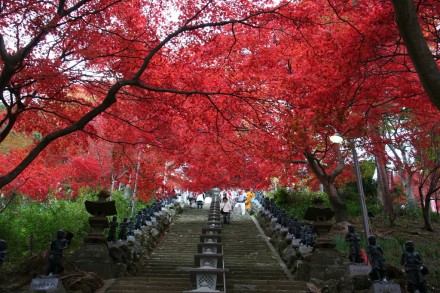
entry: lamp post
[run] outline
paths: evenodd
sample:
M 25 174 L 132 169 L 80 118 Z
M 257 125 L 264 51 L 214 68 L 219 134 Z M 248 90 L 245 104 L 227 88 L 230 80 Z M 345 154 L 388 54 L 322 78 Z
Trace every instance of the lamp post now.
M 130 217 L 133 218 L 135 207 L 135 203 L 137 195 L 136 195 L 138 187 L 138 179 L 140 167 L 140 163 L 141 149 L 138 153 L 137 159 L 137 163 L 135 169 L 136 173 L 135 174 L 135 182 L 132 196 L 131 203 L 131 213 Z
M 365 242 L 368 246 L 368 239 L 370 236 L 370 230 L 369 225 L 368 216 L 363 187 L 361 174 L 360 169 L 357 152 L 355 146 L 354 141 L 350 139 L 349 143 L 352 151 L 353 160 L 354 162 L 355 174 L 356 176 L 359 200 L 361 207 L 363 225 L 365 236 Z M 342 136 L 337 133 L 333 134 L 335 135 L 330 136 L 330 141 L 334 143 L 341 144 L 344 140 Z

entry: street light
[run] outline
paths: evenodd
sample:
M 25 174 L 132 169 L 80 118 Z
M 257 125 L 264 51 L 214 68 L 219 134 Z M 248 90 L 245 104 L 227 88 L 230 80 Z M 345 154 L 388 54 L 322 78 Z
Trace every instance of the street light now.
M 137 163 L 135 169 L 136 173 L 135 174 L 135 182 L 132 196 L 131 205 L 131 213 L 130 217 L 133 218 L 133 216 L 135 208 L 135 203 L 137 195 L 136 195 L 138 187 L 138 179 L 140 168 L 140 163 L 141 149 L 138 153 L 137 159 Z
M 370 233 L 368 217 L 367 210 L 364 193 L 360 169 L 357 152 L 355 146 L 354 141 L 350 140 L 349 142 L 352 152 L 357 183 L 359 198 L 362 214 L 363 225 L 365 236 L 365 242 L 368 246 L 368 238 L 370 237 Z M 341 144 L 344 139 L 340 134 L 336 133 L 330 137 L 330 141 L 334 143 Z

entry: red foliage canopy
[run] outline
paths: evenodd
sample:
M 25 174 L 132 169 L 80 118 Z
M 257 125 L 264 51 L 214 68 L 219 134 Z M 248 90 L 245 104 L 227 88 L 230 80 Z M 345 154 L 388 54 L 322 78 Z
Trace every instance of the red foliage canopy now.
M 57 190 L 63 184 L 74 190 L 83 185 L 114 186 L 116 181 L 137 186 L 139 196 L 147 200 L 156 188 L 190 188 L 196 190 L 227 186 L 263 188 L 269 186 L 273 176 L 286 183 L 301 179 L 298 174 L 304 171 L 305 158 L 312 155 L 329 174 L 343 163 L 327 139 L 336 129 L 347 138 L 358 138 L 369 154 L 375 154 L 384 140 L 371 134 L 383 124 L 383 116 L 409 109 L 420 119 L 438 119 L 439 115 L 423 92 L 393 20 L 391 3 L 380 1 L 303 1 L 299 3 L 284 2 L 273 7 L 266 1 L 186 1 L 185 5 L 175 1 L 156 1 L 154 5 L 143 1 L 87 0 L 83 1 L 60 1 L 51 5 L 38 1 L 14 1 L 4 6 L 0 24 L 0 85 L 2 96 L 0 143 L 13 133 L 25 133 L 35 138 L 29 148 L 2 153 L 0 187 L 6 190 L 17 189 L 36 198 L 44 197 L 48 190 Z

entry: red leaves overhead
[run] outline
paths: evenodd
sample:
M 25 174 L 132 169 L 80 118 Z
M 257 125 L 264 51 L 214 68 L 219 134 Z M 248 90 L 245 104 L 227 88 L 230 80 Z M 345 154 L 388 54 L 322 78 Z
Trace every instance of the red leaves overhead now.
M 267 1 L 186 1 L 184 5 L 177 1 L 157 1 L 153 4 L 143 1 L 69 1 L 62 7 L 51 6 L 39 1 L 15 1 L 4 6 L 0 30 L 2 34 L 0 86 L 3 97 L 0 142 L 13 132 L 22 132 L 40 137 L 27 152 L 21 152 L 2 167 L 0 186 L 10 184 L 16 189 L 21 183 L 12 181 L 20 174 L 27 178 L 41 178 L 48 190 L 65 181 L 75 189 L 81 185 L 110 186 L 116 181 L 134 185 L 135 175 L 139 171 L 139 196 L 147 200 L 159 186 L 205 189 L 218 186 L 256 187 L 269 184 L 271 177 L 279 177 L 288 182 L 296 181 L 297 167 L 290 162 L 304 159 L 304 151 L 319 154 L 329 167 L 337 163 L 326 139 L 336 129 L 348 137 L 360 137 L 368 142 L 370 128 L 380 125 L 384 114 L 406 108 L 414 109 L 427 101 L 399 42 L 390 4 L 383 1 L 317 1 L 280 4 L 278 8 L 269 8 Z M 32 188 L 42 190 L 34 181 L 26 193 L 33 194 Z M 56 177 L 42 174 L 55 167 Z

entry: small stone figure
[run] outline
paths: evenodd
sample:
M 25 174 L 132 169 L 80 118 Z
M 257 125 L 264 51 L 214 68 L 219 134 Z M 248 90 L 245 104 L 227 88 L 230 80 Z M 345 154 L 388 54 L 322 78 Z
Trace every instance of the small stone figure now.
M 0 268 L 2 264 L 5 261 L 7 253 L 7 243 L 4 239 L 0 239 Z
M 290 217 L 290 218 L 287 225 L 289 230 L 288 229 L 289 234 L 295 235 L 294 236 L 295 238 L 299 238 L 300 230 L 300 225 L 295 217 Z
M 128 222 L 127 231 L 127 235 L 129 235 L 133 236 L 134 234 L 134 226 L 135 226 L 132 218 L 130 218 Z
M 148 210 L 147 208 L 143 208 L 142 211 L 141 216 L 142 214 L 142 221 L 141 219 L 142 225 L 142 226 L 146 226 L 146 223 L 148 215 Z
M 360 239 L 359 235 L 355 232 L 355 226 L 349 224 L 348 228 L 348 232 L 345 238 L 345 241 L 349 243 L 350 251 L 349 258 L 352 263 L 362 263 L 363 259 L 360 250 L 360 244 L 359 246 Z
M 279 215 L 278 218 L 277 223 L 281 225 L 282 227 L 286 227 L 287 225 L 287 215 L 285 211 L 283 210 L 281 210 Z
M 300 243 L 309 247 L 314 247 L 316 238 L 315 235 L 312 230 L 312 227 L 310 226 L 302 225 L 300 231 L 300 235 L 301 239 Z
M 405 271 L 407 275 L 408 282 L 407 286 L 408 292 L 413 293 L 417 290 L 421 293 L 427 293 L 428 291 L 426 283 L 425 276 L 428 272 L 427 268 L 423 265 L 421 257 L 419 253 L 414 251 L 414 243 L 411 241 L 407 241 L 405 244 L 405 251 L 401 257 L 401 264 L 405 266 Z
M 72 239 L 74 235 L 72 233 L 63 231 L 64 230 L 57 230 L 57 239 L 52 241 L 50 247 L 49 259 L 46 270 L 46 275 L 58 274 L 63 272 L 64 268 L 62 264 L 62 258 L 64 250 L 69 246 Z
M 115 242 L 116 240 L 116 230 L 118 225 L 117 221 L 117 217 L 113 215 L 112 220 L 109 224 L 109 229 L 108 233 L 107 242 Z
M 146 227 L 147 223 L 148 222 L 152 221 L 151 220 L 151 217 L 153 213 L 154 212 L 150 209 L 152 208 L 147 208 L 145 209 L 144 218 L 144 224 Z
M 139 211 L 138 212 L 135 219 L 135 225 L 134 229 L 137 230 L 139 230 L 141 228 L 142 224 L 142 213 L 143 212 Z
M 127 240 L 127 236 L 128 220 L 129 219 L 125 218 L 124 217 L 123 222 L 120 223 L 119 237 L 118 237 L 119 239 L 124 241 Z
M 371 280 L 374 281 L 381 281 L 385 280 L 385 277 L 386 269 L 385 269 L 383 252 L 380 246 L 377 245 L 375 236 L 370 236 L 368 239 L 368 244 L 369 244 L 367 248 L 371 263 L 371 271 L 369 274 Z

